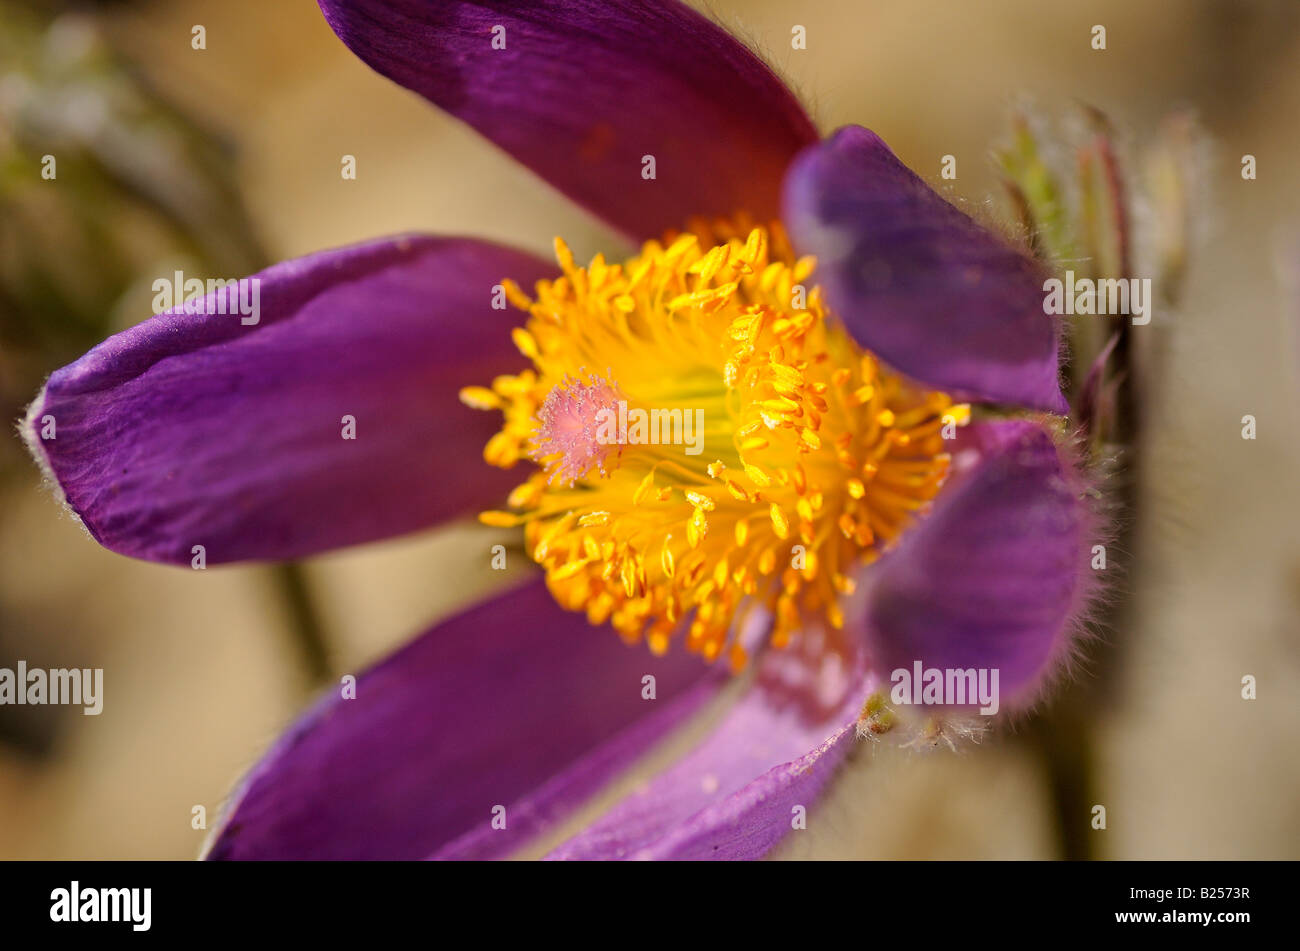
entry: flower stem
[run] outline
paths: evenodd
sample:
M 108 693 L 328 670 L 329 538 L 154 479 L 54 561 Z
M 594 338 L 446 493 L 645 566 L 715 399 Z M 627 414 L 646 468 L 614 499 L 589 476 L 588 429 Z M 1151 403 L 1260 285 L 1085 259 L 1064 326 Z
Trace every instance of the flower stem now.
M 1095 755 L 1091 726 L 1082 715 L 1082 705 L 1077 696 L 1071 696 L 1048 715 L 1033 719 L 1033 738 L 1042 761 L 1052 808 L 1058 857 L 1070 861 L 1090 861 L 1100 858 L 1096 836 L 1102 834 L 1091 828 L 1091 809 L 1096 804 L 1094 775 Z
M 329 650 L 320 617 L 312 598 L 308 582 L 300 564 L 295 562 L 282 562 L 271 567 L 275 584 L 288 617 L 289 638 L 306 672 L 309 685 L 312 689 L 320 687 L 330 679 L 331 669 Z

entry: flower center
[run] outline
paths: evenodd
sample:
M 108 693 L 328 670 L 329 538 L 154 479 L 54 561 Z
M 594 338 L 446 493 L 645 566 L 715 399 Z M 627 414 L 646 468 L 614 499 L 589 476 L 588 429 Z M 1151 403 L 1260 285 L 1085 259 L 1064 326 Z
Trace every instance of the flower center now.
M 749 648 L 734 637 L 743 613 L 758 605 L 773 613 L 772 644 L 784 647 L 803 626 L 820 621 L 833 633 L 843 627 L 842 597 L 853 592 L 855 570 L 878 555 L 934 497 L 949 470 L 943 430 L 966 423 L 970 410 L 942 393 L 924 391 L 888 370 L 855 343 L 825 306 L 819 287 L 807 285 L 814 259 L 795 260 L 779 227 L 721 235 L 711 246 L 689 232 L 668 243 L 651 241 L 624 264 L 609 264 L 599 255 L 583 269 L 560 239 L 555 240 L 562 277 L 537 283 L 535 299 L 507 280 L 506 295 L 530 316 L 513 340 L 534 368 L 461 391 L 462 402 L 504 412 L 504 426 L 483 451 L 487 462 L 507 469 L 528 456 L 541 467 L 511 493 L 506 510 L 481 513 L 487 525 L 526 525 L 526 544 L 563 608 L 585 611 L 593 625 L 609 621 L 624 639 L 662 653 L 685 621 L 687 649 L 743 667 Z

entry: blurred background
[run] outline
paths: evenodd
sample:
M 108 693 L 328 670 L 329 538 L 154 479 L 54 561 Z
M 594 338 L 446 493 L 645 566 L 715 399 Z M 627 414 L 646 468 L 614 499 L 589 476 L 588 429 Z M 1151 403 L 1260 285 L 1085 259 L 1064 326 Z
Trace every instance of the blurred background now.
M 1021 722 L 964 751 L 921 754 L 863 743 L 806 832 L 787 837 L 782 858 L 1300 858 L 1300 504 L 1296 495 L 1300 424 L 1300 5 L 1291 0 L 1121 0 L 1048 6 L 1027 0 L 719 0 L 701 8 L 761 51 L 803 97 L 823 132 L 853 121 L 877 130 L 907 164 L 974 213 L 1016 226 L 992 149 L 1008 140 L 1013 115 L 1031 114 L 1065 155 L 1089 104 L 1108 115 L 1118 152 L 1138 174 L 1176 149 L 1177 188 L 1133 196 L 1138 260 L 1187 263 L 1177 291 L 1139 341 L 1143 424 L 1136 498 L 1115 560 L 1129 567 L 1086 664 L 1036 719 Z M 0 0 L 0 404 L 15 421 L 49 372 L 151 312 L 151 281 L 176 269 L 236 277 L 276 260 L 388 233 L 415 229 L 496 238 L 549 255 L 552 235 L 563 234 L 580 257 L 622 247 L 611 234 L 470 131 L 365 67 L 334 37 L 311 0 L 145 0 L 99 4 Z M 55 503 L 16 437 L 0 441 L 0 667 L 104 667 L 105 713 L 86 718 L 77 707 L 0 706 L 0 858 L 190 858 L 206 836 L 190 824 L 196 804 L 213 817 L 231 784 L 324 681 L 361 668 L 447 612 L 477 599 L 490 581 L 459 553 L 486 543 L 476 524 L 337 553 L 297 566 L 179 570 L 132 561 L 99 548 Z M 59 188 L 40 180 L 41 156 L 58 154 Z M 1172 249 L 1160 222 L 1172 214 L 1187 239 Z M 357 180 L 339 178 L 341 155 L 358 156 Z M 1241 699 L 1242 676 L 1258 678 L 1258 700 Z M 1090 828 L 1092 804 L 1106 806 L 1107 829 Z M 940 181 L 942 156 L 956 157 L 957 179 Z M 806 27 L 807 50 L 791 49 L 792 26 Z M 1241 418 L 1256 417 L 1258 439 L 1241 439 Z M 1092 26 L 1106 26 L 1107 49 L 1092 49 Z M 1256 156 L 1257 179 L 1242 179 L 1244 154 Z M 192 48 L 193 26 L 205 27 L 206 49 Z

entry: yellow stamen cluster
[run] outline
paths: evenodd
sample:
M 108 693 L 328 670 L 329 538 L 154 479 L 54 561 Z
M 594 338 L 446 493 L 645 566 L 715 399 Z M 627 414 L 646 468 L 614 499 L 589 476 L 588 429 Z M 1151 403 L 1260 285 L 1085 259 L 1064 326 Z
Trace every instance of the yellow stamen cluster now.
M 493 525 L 525 524 L 527 549 L 547 573 L 548 586 L 563 608 L 584 611 L 593 625 L 609 621 L 625 640 L 662 652 L 683 625 L 687 649 L 743 667 L 747 650 L 733 634 L 749 607 L 762 606 L 774 615 L 772 644 L 783 647 L 804 625 L 824 621 L 831 632 L 843 626 L 842 597 L 852 592 L 855 568 L 877 556 L 934 497 L 949 469 L 942 430 L 965 423 L 970 411 L 941 393 L 922 391 L 885 368 L 856 344 L 826 308 L 819 288 L 806 284 L 816 265 L 812 258 L 794 259 L 779 227 L 732 234 L 714 231 L 719 243 L 707 247 L 691 232 L 664 243 L 649 241 L 630 261 L 610 265 L 599 255 L 584 269 L 558 238 L 555 252 L 564 275 L 538 284 L 533 298 L 506 281 L 508 299 L 530 315 L 513 340 L 534 367 L 461 392 L 467 405 L 504 412 L 504 427 L 485 447 L 485 461 L 506 468 L 528 455 L 543 465 L 510 494 L 508 511 L 484 512 L 480 520 Z M 572 388 L 586 385 L 596 395 L 615 392 L 633 408 L 703 412 L 703 452 L 689 455 L 682 445 L 629 443 L 612 453 L 546 453 L 560 442 L 539 440 L 539 412 L 557 405 L 576 417 L 591 409 Z M 587 458 L 602 460 L 570 484 L 553 475 L 585 466 Z

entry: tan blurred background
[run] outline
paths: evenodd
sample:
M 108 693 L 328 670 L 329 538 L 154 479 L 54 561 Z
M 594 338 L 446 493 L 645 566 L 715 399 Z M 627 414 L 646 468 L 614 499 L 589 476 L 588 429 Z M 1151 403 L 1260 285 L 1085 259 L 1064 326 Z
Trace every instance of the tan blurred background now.
M 851 121 L 873 127 L 910 166 L 937 183 L 941 155 L 957 156 L 956 195 L 981 206 L 998 190 L 989 148 L 1005 134 L 1009 109 L 1028 95 L 1043 116 L 1065 115 L 1082 100 L 1107 111 L 1126 145 L 1141 146 L 1173 107 L 1191 106 L 1211 138 L 1209 173 L 1192 207 L 1202 236 L 1179 312 L 1156 315 L 1169 341 L 1160 379 L 1147 382 L 1148 426 L 1129 623 L 1108 635 L 1120 660 L 1097 662 L 1104 689 L 1088 689 L 1090 799 L 1107 807 L 1108 829 L 1089 834 L 1092 853 L 1107 858 L 1300 858 L 1300 503 L 1296 500 L 1300 388 L 1300 174 L 1300 4 L 1187 0 L 1045 4 L 1023 0 L 857 0 L 842 2 L 717 1 L 708 12 L 766 54 L 805 99 L 824 133 Z M 40 489 L 36 467 L 15 466 L 0 481 L 0 666 L 104 666 L 105 713 L 85 718 L 77 708 L 0 708 L 0 858 L 192 858 L 205 833 L 191 829 L 191 807 L 203 804 L 211 817 L 234 780 L 310 695 L 310 678 L 276 574 L 258 566 L 192 572 L 135 562 L 100 549 Z M 93 7 L 114 47 L 172 102 L 232 145 L 231 170 L 265 251 L 274 260 L 400 230 L 429 230 L 501 239 L 548 254 L 551 236 L 562 233 L 580 256 L 618 247 L 610 234 L 469 131 L 365 67 L 335 38 L 310 0 L 164 0 Z M 1022 725 L 958 755 L 862 746 L 807 831 L 790 836 L 779 855 L 791 858 L 1049 858 L 1060 854 L 1061 822 L 1087 825 L 1089 814 L 1059 815 L 1036 727 Z M 321 557 L 305 566 L 306 587 L 319 615 L 332 676 L 356 669 L 483 590 L 488 579 L 459 558 L 473 525 L 444 537 L 422 536 Z M 135 288 L 116 322 L 148 315 L 149 292 Z M 357 181 L 339 179 L 340 155 L 358 156 Z M 1258 181 L 1241 180 L 1240 156 L 1257 156 Z M 1242 675 L 1258 677 L 1258 700 L 1240 699 Z M 790 49 L 791 25 L 807 27 L 808 50 Z M 1090 49 L 1092 25 L 1107 26 L 1108 50 Z M 1258 440 L 1240 438 L 1242 415 L 1257 416 Z M 191 25 L 206 26 L 207 50 L 190 49 Z

